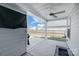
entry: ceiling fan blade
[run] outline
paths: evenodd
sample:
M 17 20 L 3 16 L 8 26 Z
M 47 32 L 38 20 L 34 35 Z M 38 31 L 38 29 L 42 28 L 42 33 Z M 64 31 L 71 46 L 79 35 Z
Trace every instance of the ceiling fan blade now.
M 65 13 L 65 9 L 64 11 L 62 11 L 54 13 L 52 14 L 58 14 Z
M 52 15 L 54 17 L 58 17 L 56 15 Z
M 54 13 L 50 13 L 49 15 L 55 17 L 57 17 Z

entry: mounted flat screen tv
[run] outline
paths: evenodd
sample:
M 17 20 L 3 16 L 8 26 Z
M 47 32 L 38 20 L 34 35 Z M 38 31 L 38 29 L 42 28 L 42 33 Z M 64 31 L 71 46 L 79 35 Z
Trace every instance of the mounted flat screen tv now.
M 27 27 L 26 22 L 26 15 L 16 11 L 10 9 L 2 6 L 0 6 L 0 28 L 7 28 L 11 29 L 22 28 L 26 28 Z

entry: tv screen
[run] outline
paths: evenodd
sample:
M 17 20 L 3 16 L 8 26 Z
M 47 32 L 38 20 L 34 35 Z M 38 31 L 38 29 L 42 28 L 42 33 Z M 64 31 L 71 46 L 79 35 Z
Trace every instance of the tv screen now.
M 27 27 L 26 22 L 26 15 L 16 11 L 10 9 L 2 6 L 0 6 L 0 28 L 8 28 L 12 29 L 21 28 L 26 28 Z

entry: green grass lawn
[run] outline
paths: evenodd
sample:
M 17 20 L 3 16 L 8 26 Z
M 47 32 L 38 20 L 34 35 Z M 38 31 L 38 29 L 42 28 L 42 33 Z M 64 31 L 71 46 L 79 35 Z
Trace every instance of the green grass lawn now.
M 61 37 L 48 37 L 48 39 L 53 40 L 61 41 L 65 41 L 65 38 Z

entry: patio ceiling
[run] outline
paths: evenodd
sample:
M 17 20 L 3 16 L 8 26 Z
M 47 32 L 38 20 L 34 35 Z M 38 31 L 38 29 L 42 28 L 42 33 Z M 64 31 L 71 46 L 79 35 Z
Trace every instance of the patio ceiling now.
M 28 11 L 37 16 L 45 20 L 50 21 L 55 20 L 66 19 L 68 17 L 74 6 L 74 4 L 72 3 L 17 3 L 17 5 L 19 5 L 21 7 L 26 11 Z M 65 10 L 65 13 L 60 14 L 56 14 L 56 16 L 59 16 L 57 18 L 49 15 L 50 11 L 54 13 L 57 12 L 62 11 Z

